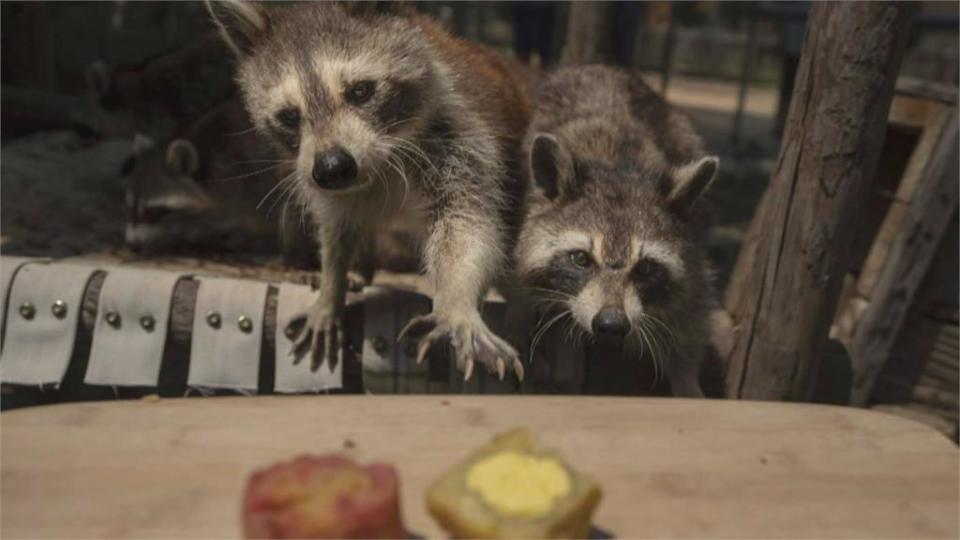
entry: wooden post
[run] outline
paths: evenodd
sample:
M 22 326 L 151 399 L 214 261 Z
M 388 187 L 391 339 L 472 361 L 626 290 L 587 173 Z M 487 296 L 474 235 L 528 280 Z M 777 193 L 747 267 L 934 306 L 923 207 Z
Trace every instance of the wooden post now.
M 613 56 L 613 28 L 612 19 L 613 11 L 611 3 L 606 1 L 574 1 L 569 4 L 567 28 L 561 62 L 567 64 L 603 63 L 612 61 Z
M 726 388 L 728 397 L 781 400 L 804 400 L 810 397 L 820 357 L 834 313 L 859 212 L 859 205 L 872 180 L 885 134 L 886 121 L 913 8 L 905 3 L 837 3 L 815 3 L 811 14 L 778 163 L 751 230 L 755 238 L 743 248 L 732 283 L 736 288 L 727 293 L 727 307 L 738 330 L 728 366 Z

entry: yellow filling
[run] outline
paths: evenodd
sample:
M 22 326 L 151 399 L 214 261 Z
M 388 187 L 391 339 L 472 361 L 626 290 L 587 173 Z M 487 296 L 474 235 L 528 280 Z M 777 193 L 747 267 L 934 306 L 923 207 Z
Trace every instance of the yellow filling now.
M 466 481 L 468 488 L 480 495 L 484 501 L 503 515 L 528 518 L 537 517 L 549 512 L 556 500 L 568 494 L 572 488 L 568 473 L 556 461 L 511 451 L 503 451 L 484 458 L 473 465 L 468 472 Z

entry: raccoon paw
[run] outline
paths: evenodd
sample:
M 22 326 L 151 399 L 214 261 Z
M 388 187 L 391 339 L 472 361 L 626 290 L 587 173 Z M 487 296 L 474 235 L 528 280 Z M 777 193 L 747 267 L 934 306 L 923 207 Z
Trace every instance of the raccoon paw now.
M 294 365 L 299 364 L 305 356 L 311 357 L 311 371 L 317 371 L 326 359 L 331 371 L 335 368 L 343 339 L 343 327 L 340 318 L 325 308 L 315 306 L 306 312 L 296 316 L 292 319 L 285 329 L 285 335 L 293 342 L 290 353 L 294 358 Z
M 432 313 L 413 318 L 399 335 L 398 341 L 408 337 L 424 336 L 420 339 L 417 354 L 417 364 L 421 363 L 435 344 L 447 341 L 453 346 L 456 354 L 457 368 L 464 372 L 464 380 L 470 380 L 476 363 L 484 365 L 490 373 L 497 373 L 502 381 L 508 369 L 513 369 L 519 380 L 523 381 L 524 371 L 523 366 L 515 349 L 505 341 L 489 330 L 478 316 L 475 320 L 465 319 L 450 320 L 450 318 Z

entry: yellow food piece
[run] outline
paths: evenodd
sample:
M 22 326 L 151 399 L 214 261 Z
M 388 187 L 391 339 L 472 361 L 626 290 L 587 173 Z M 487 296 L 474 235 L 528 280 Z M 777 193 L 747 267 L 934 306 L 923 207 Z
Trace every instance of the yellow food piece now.
M 599 487 L 593 480 L 571 468 L 557 452 L 534 443 L 526 429 L 517 429 L 502 434 L 447 471 L 433 483 L 427 494 L 428 509 L 443 527 L 456 538 L 585 538 L 589 535 L 591 515 L 602 496 Z
M 485 502 L 503 514 L 510 516 L 537 517 L 549 511 L 557 498 L 568 494 L 570 490 L 570 482 L 568 474 L 557 462 L 548 458 L 542 459 L 513 451 L 497 453 L 479 461 L 471 467 L 467 476 L 467 486 L 481 496 Z

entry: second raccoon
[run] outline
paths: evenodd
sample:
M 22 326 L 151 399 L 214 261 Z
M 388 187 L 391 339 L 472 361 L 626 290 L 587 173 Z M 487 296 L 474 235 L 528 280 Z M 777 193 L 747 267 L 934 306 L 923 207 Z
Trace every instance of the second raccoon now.
M 642 351 L 657 364 L 662 363 L 675 395 L 703 396 L 698 378 L 708 332 L 707 318 L 714 298 L 703 243 L 703 212 L 698 200 L 716 174 L 719 159 L 705 154 L 701 140 L 685 117 L 672 109 L 642 81 L 638 73 L 597 66 L 560 69 L 541 82 L 534 99 L 536 106 L 527 141 L 532 188 L 527 202 L 526 215 L 516 250 L 517 277 L 521 288 L 529 293 L 529 305 L 548 306 L 540 320 L 555 323 L 568 319 L 571 328 L 589 336 L 623 341 L 627 350 Z

